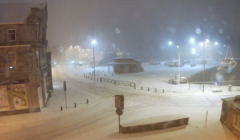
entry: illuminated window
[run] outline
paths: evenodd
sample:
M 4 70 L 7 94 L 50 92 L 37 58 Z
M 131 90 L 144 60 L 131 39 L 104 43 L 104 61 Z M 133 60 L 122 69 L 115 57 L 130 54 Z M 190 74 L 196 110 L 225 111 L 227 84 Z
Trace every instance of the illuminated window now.
M 15 61 L 15 53 L 8 53 L 8 60 L 13 61 Z
M 239 132 L 240 130 L 240 115 L 235 115 L 234 123 L 233 125 Z
M 11 65 L 13 66 L 9 66 L 9 71 L 15 71 L 15 66 Z
M 8 41 L 15 41 L 16 39 L 16 30 L 8 30 Z

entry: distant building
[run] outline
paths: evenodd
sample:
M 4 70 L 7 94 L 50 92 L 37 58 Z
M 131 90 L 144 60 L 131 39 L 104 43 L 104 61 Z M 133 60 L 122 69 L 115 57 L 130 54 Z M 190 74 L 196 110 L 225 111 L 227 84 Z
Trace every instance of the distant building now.
M 128 73 L 141 72 L 143 71 L 142 64 L 141 60 L 132 58 L 133 57 L 122 56 L 124 57 L 120 57 L 114 58 L 114 62 L 112 62 L 108 63 L 108 68 L 110 72 L 110 67 L 112 64 L 113 68 L 114 73 Z
M 40 111 L 40 108 L 45 107 L 47 104 L 48 97 L 53 89 L 52 82 L 51 57 L 51 53 L 47 53 L 48 41 L 46 40 L 47 22 L 48 17 L 47 8 L 47 3 L 0 3 L 1 12 L 0 13 L 0 115 L 6 115 L 24 113 Z
M 239 96 L 228 98 L 222 99 L 223 103 L 222 104 L 222 109 L 220 121 L 229 128 L 232 133 L 238 138 L 240 138 L 240 95 L 237 95 Z

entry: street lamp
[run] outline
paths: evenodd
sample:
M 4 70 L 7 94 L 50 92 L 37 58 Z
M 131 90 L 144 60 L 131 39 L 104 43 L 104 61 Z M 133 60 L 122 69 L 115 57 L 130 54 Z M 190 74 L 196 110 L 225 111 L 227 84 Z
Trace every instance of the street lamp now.
M 196 42 L 195 41 L 194 38 L 191 38 L 190 41 L 192 43 Z
M 206 64 L 205 59 L 205 51 L 206 43 L 210 42 L 209 41 L 207 38 L 206 41 L 204 43 L 204 63 L 203 61 L 204 65 L 203 78 L 203 91 L 204 93 L 204 89 L 205 77 L 205 62 Z
M 180 50 L 179 43 L 177 47 L 178 49 L 178 84 L 180 84 Z
M 193 65 L 194 63 L 194 58 L 195 52 L 195 48 L 192 49 L 193 57 Z
M 172 42 L 171 41 L 167 44 L 172 45 Z
M 94 78 L 95 76 L 95 56 L 94 49 L 96 42 L 96 40 L 92 40 L 93 48 L 93 61 L 94 73 Z

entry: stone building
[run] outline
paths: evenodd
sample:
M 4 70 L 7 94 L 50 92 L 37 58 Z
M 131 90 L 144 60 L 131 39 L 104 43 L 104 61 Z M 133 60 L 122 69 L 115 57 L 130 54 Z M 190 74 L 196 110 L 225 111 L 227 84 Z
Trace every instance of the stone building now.
M 222 109 L 220 121 L 226 126 L 227 126 L 232 133 L 238 138 L 240 138 L 240 95 L 233 97 L 222 99 L 223 103 L 222 104 Z
M 141 60 L 132 58 L 133 57 L 116 57 L 118 58 L 114 58 L 114 62 L 112 62 L 108 63 L 108 68 L 110 72 L 110 67 L 112 64 L 113 68 L 114 73 L 128 73 L 141 72 L 143 71 L 142 64 Z
M 53 89 L 52 82 L 51 57 L 51 53 L 47 53 L 48 42 L 46 39 L 47 21 L 48 17 L 47 10 L 47 3 L 0 3 L 0 42 L 0 115 L 6 115 L 24 113 L 40 111 L 42 107 L 45 107 Z

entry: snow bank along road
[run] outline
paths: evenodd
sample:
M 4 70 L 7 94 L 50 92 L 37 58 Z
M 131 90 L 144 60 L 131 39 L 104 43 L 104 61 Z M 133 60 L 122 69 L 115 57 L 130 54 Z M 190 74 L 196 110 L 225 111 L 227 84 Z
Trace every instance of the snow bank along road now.
M 27 118 L 35 117 L 30 123 L 21 116 L 21 115 L 2 117 L 0 121 L 5 121 L 5 127 L 3 122 L 0 128 L 5 131 L 0 132 L 0 139 L 38 140 L 39 139 L 54 139 L 58 140 L 65 139 L 126 139 L 190 139 L 200 139 L 198 138 L 222 140 L 223 139 L 236 139 L 224 126 L 220 124 L 219 120 L 221 112 L 221 99 L 239 94 L 237 90 L 229 93 L 224 87 L 222 93 L 213 93 L 209 91 L 203 93 L 197 90 L 193 92 L 174 92 L 168 91 L 164 93 L 150 91 L 145 91 L 116 87 L 105 84 L 98 83 L 91 80 L 88 80 L 73 67 L 60 66 L 53 68 L 54 84 L 54 88 L 53 97 L 50 98 L 48 107 L 41 112 L 37 113 L 23 114 Z M 121 116 L 121 123 L 125 123 L 140 119 L 156 116 L 165 115 L 173 115 L 178 114 L 190 117 L 189 124 L 188 126 L 183 128 L 181 127 L 172 129 L 149 132 L 138 134 L 124 135 L 118 134 L 118 118 L 115 113 L 114 100 L 114 95 L 118 94 L 124 94 L 125 98 L 125 107 L 123 116 Z M 76 109 L 70 108 L 62 112 L 56 110 L 60 105 L 64 106 L 64 99 L 62 94 L 60 94 L 62 88 L 61 86 L 63 80 L 67 80 L 68 92 L 68 102 L 69 106 L 78 101 L 80 107 Z M 209 112 L 207 127 L 205 129 L 205 119 L 206 111 Z M 81 104 L 86 98 L 90 99 L 90 105 Z M 14 124 L 18 124 L 17 128 L 8 129 L 8 127 L 14 127 Z M 177 86 L 173 87 L 175 85 L 167 85 L 172 87 L 176 91 Z M 190 133 L 197 135 L 191 137 Z M 44 114 L 43 117 L 36 117 L 41 115 Z M 10 123 L 10 121 L 15 121 L 14 123 Z

